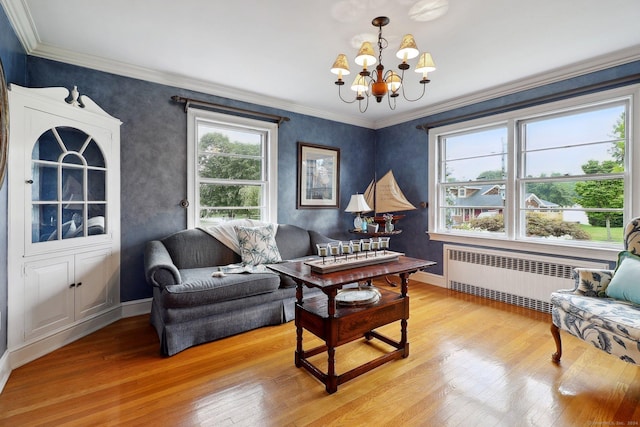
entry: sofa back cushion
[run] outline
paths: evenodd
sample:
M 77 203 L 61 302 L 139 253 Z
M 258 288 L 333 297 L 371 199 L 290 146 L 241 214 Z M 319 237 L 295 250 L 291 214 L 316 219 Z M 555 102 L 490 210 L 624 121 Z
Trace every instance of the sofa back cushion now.
M 290 224 L 279 224 L 275 238 L 282 260 L 288 260 L 311 255 L 311 245 L 309 233 L 307 230 Z
M 178 269 L 183 269 L 200 268 L 214 266 L 221 266 L 241 262 L 241 257 L 232 250 L 204 231 L 197 229 L 189 229 L 174 233 L 162 240 L 162 242 L 171 256 L 173 262 Z

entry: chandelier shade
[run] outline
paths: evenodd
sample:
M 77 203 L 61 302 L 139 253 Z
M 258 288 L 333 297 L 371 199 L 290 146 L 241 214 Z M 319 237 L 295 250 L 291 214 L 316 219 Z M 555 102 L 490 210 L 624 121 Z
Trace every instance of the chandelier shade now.
M 347 58 L 345 54 L 339 54 L 336 59 L 331 69 L 331 72 L 338 75 L 338 78 L 341 79 L 343 75 L 349 75 L 350 73 L 348 62 Z
M 396 107 L 396 99 L 401 94 L 406 101 L 413 102 L 419 100 L 424 96 L 426 89 L 425 85 L 431 81 L 427 77 L 427 73 L 435 71 L 435 64 L 429 52 L 420 53 L 412 33 L 404 35 L 395 56 L 403 61 L 398 66 L 399 73 L 392 70 L 385 70 L 382 60 L 383 51 L 388 47 L 388 42 L 382 35 L 382 27 L 386 26 L 390 21 L 388 17 L 378 17 L 372 20 L 372 25 L 378 28 L 378 39 L 377 43 L 378 51 L 377 59 L 372 43 L 368 41 L 363 42 L 354 60 L 362 69 L 355 78 L 351 86 L 352 90 L 356 92 L 356 99 L 348 100 L 342 97 L 341 88 L 344 84 L 343 76 L 350 74 L 348 60 L 345 54 L 339 54 L 330 71 L 338 76 L 335 83 L 338 87 L 338 94 L 341 100 L 346 103 L 358 102 L 360 112 L 364 113 L 368 107 L 369 96 L 373 96 L 379 104 L 385 96 L 388 100 L 389 106 L 393 111 Z M 419 57 L 415 72 L 422 73 L 422 79 L 418 81 L 422 86 L 422 93 L 415 99 L 409 99 L 405 93 L 404 72 L 411 67 L 407 61 Z M 369 69 L 377 64 L 374 71 Z

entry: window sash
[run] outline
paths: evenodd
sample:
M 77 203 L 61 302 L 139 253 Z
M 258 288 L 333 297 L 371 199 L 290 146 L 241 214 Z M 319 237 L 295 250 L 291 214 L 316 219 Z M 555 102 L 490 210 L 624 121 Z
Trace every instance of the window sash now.
M 457 185 L 482 186 L 497 182 L 474 179 L 469 181 L 460 179 L 447 182 L 446 167 L 449 161 L 444 142 L 453 135 L 473 133 L 503 125 L 507 126 L 505 194 L 503 238 L 513 241 L 531 241 L 526 235 L 526 215 L 537 209 L 525 205 L 527 184 L 558 183 L 573 181 L 610 181 L 623 179 L 624 185 L 624 206 L 607 208 L 576 208 L 572 206 L 562 206 L 555 209 L 561 212 L 599 212 L 622 213 L 625 221 L 640 214 L 640 197 L 633 197 L 632 188 L 640 176 L 640 158 L 632 143 L 640 127 L 640 118 L 632 112 L 639 110 L 639 85 L 626 87 L 510 112 L 429 130 L 430 148 L 429 156 L 430 170 L 429 199 L 434 208 L 429 211 L 429 233 L 437 240 L 448 240 L 447 235 L 467 235 L 482 239 L 494 236 L 468 230 L 455 230 L 446 212 L 453 206 L 447 206 L 447 189 Z M 595 111 L 621 106 L 626 110 L 624 171 L 607 173 L 587 174 L 583 172 L 557 176 L 527 176 L 526 156 L 538 152 L 544 152 L 548 155 L 565 152 L 567 147 L 580 149 L 594 145 L 610 146 L 614 142 L 619 140 L 617 136 L 574 142 L 561 147 L 531 147 L 527 150 L 523 136 L 524 124 L 535 123 L 556 117 L 563 118 L 578 113 Z M 560 244 L 593 244 L 602 245 L 602 242 L 563 242 Z M 496 209 L 500 207 L 495 205 L 480 206 L 484 209 Z M 617 247 L 621 246 L 621 241 L 610 245 Z M 474 155 L 479 161 L 483 155 Z M 632 165 L 638 165 L 633 173 Z M 464 206 L 470 208 L 479 206 Z

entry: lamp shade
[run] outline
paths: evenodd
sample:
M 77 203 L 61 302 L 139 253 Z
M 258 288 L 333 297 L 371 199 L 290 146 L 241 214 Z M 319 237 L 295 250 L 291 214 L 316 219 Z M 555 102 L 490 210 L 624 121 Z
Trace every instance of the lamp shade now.
M 363 194 L 356 194 L 351 196 L 350 201 L 348 205 L 345 210 L 345 212 L 368 212 L 372 210 L 367 203 L 365 199 Z
M 395 92 L 401 87 L 402 81 L 400 76 L 396 73 L 392 71 L 386 79 L 385 81 L 389 90 L 393 92 Z
M 417 57 L 420 54 L 413 36 L 410 34 L 406 34 L 403 38 L 398 51 L 397 50 L 396 56 L 404 61 Z
M 338 75 L 340 79 L 342 75 L 346 75 L 350 74 L 350 72 L 347 58 L 345 54 L 339 54 L 336 59 L 331 69 L 331 72 Z
M 417 73 L 424 73 L 431 72 L 436 70 L 435 64 L 430 53 L 421 54 L 417 65 L 415 71 Z
M 363 42 L 357 55 L 354 60 L 357 65 L 364 67 L 372 66 L 376 64 L 377 60 L 375 56 L 375 53 L 371 42 L 366 41 Z
M 359 94 L 362 93 L 366 92 L 368 89 L 368 84 L 364 76 L 358 74 L 354 80 L 354 81 L 351 86 L 351 90 L 358 92 Z

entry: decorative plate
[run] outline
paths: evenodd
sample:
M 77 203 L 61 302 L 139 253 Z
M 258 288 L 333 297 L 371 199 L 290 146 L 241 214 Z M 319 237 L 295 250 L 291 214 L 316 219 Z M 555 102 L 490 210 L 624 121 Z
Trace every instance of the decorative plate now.
M 335 300 L 338 305 L 349 306 L 356 306 L 372 304 L 380 300 L 381 294 L 375 287 L 367 287 L 365 288 L 352 288 L 340 290 L 336 296 Z

